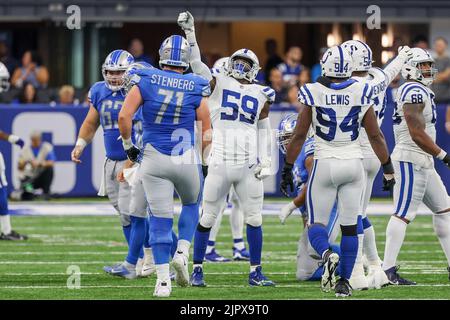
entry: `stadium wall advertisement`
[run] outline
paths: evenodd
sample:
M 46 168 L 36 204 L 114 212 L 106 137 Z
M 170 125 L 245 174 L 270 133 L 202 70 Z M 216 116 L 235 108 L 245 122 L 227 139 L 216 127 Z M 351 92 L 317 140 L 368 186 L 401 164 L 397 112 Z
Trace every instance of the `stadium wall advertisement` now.
M 19 135 L 28 142 L 30 133 L 35 130 L 42 130 L 44 140 L 51 142 L 54 146 L 57 159 L 55 166 L 55 174 L 51 192 L 66 197 L 89 196 L 95 196 L 100 185 L 103 164 L 105 155 L 102 136 L 103 132 L 99 129 L 91 145 L 87 147 L 82 157 L 82 164 L 77 165 L 71 161 L 70 154 L 77 137 L 79 129 L 87 113 L 88 108 L 73 106 L 59 106 L 51 107 L 47 105 L 0 105 L 0 126 L 1 130 Z M 20 149 L 7 143 L 0 143 L 0 150 L 4 157 L 6 166 L 6 174 L 9 184 L 9 191 L 19 187 L 18 173 L 16 164 L 20 153 Z M 446 150 L 450 152 L 450 142 L 449 135 L 444 129 L 446 105 L 437 105 L 437 143 Z M 394 139 L 392 129 L 392 105 L 387 105 L 386 113 L 382 128 L 390 149 L 394 147 Z M 290 113 L 295 112 L 295 108 L 289 108 L 273 105 L 270 116 L 272 128 L 277 128 L 281 118 Z M 280 174 L 280 169 L 277 175 L 268 178 L 264 181 L 266 196 L 282 196 L 278 189 Z M 441 163 L 437 160 L 436 167 L 446 186 L 448 193 L 450 190 L 450 171 Z M 381 191 L 381 172 L 374 183 L 373 197 L 387 197 L 386 193 Z M 283 159 L 280 152 L 279 164 L 283 164 Z

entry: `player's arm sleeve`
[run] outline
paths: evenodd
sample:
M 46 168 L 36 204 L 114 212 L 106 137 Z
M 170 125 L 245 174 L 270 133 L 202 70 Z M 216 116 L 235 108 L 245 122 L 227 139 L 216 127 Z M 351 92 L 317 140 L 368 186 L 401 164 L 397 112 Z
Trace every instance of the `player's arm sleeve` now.
M 307 85 L 303 85 L 299 90 L 298 95 L 298 101 L 303 104 L 307 106 L 313 106 L 314 104 L 314 100 L 312 95 Z
M 272 104 L 274 103 L 276 97 L 276 93 L 275 90 L 269 87 L 264 87 L 262 90 L 262 92 L 267 99 L 267 103 Z
M 305 158 L 307 158 L 309 156 L 314 155 L 315 148 L 314 141 L 315 140 L 311 140 L 307 142 L 306 143 L 304 147 Z
M 384 72 L 387 84 L 388 85 L 392 82 L 395 77 L 399 74 L 404 64 L 404 59 L 403 59 L 398 56 L 390 62 L 384 69 L 379 69 Z
M 269 114 L 270 104 L 269 99 L 261 112 L 259 119 L 257 123 L 258 133 L 258 157 L 261 162 L 266 161 L 266 160 L 270 162 L 271 156 L 271 127 L 270 120 L 268 114 Z
M 199 75 L 210 81 L 212 80 L 212 75 L 209 67 L 201 61 L 201 56 L 199 47 L 197 43 L 196 38 L 195 32 L 190 32 L 186 34 L 186 37 L 191 49 L 190 62 L 190 63 L 192 70 L 195 74 Z

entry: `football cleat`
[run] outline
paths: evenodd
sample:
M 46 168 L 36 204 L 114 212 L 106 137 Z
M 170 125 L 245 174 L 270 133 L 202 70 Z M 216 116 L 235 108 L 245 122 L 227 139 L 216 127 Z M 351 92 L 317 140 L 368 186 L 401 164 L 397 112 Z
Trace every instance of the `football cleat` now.
M 267 278 L 262 272 L 262 270 L 261 266 L 257 266 L 254 272 L 250 272 L 249 277 L 249 285 L 252 286 L 275 286 L 275 283 Z
M 364 266 L 362 262 L 360 263 L 355 263 L 350 280 L 349 282 L 350 282 L 351 287 L 355 290 L 368 290 L 369 286 L 368 280 L 364 272 Z
M 161 297 L 161 298 L 165 297 L 169 297 L 171 293 L 171 281 L 170 279 L 164 280 L 157 279 L 154 291 L 153 296 L 157 297 Z
M 250 256 L 249 251 L 245 248 L 241 250 L 237 249 L 238 248 L 233 247 L 233 260 L 236 261 L 248 261 L 250 260 Z
M 27 240 L 28 238 L 28 236 L 21 234 L 20 234 L 13 230 L 10 230 L 12 231 L 8 234 L 1 233 L 0 236 L 0 240 L 5 240 L 16 241 Z
M 329 250 L 327 251 L 329 252 L 325 254 L 325 259 L 323 267 L 323 274 L 321 280 L 321 287 L 324 292 L 328 292 L 335 288 L 335 287 L 337 280 L 336 271 L 339 261 L 339 255 Z
M 156 266 L 153 264 L 143 264 L 142 269 L 140 276 L 142 277 L 146 277 L 150 276 L 156 272 Z
M 204 282 L 204 278 L 203 271 L 202 267 L 196 266 L 198 267 L 195 267 L 191 275 L 190 280 L 191 285 L 197 287 L 206 287 L 206 283 Z
M 186 287 L 190 284 L 189 283 L 188 259 L 184 254 L 177 252 L 174 256 L 172 260 L 172 265 L 175 272 L 175 281 L 177 285 L 182 287 Z
M 125 265 L 121 264 L 111 269 L 108 273 L 112 275 L 121 277 L 129 280 L 137 278 L 137 276 L 135 268 L 130 270 L 131 269 L 126 268 Z
M 336 297 L 347 297 L 352 295 L 352 288 L 348 280 L 343 278 L 342 278 L 338 280 L 335 286 L 335 293 Z
M 215 251 L 215 249 L 214 248 L 211 252 L 205 255 L 205 261 L 212 262 L 227 262 L 231 261 L 231 260 L 222 256 Z
M 396 285 L 416 285 L 417 283 L 413 281 L 408 280 L 401 277 L 397 272 L 398 271 L 400 267 L 398 266 L 394 266 L 385 271 L 385 273 L 389 281 L 389 284 Z
M 112 266 L 104 266 L 103 269 L 106 273 L 111 273 L 111 270 L 115 268 L 118 268 L 121 264 L 122 266 L 122 263 L 118 263 Z
M 379 265 L 373 265 L 369 266 L 369 273 L 367 277 L 368 282 L 370 290 L 371 289 L 380 289 L 385 286 L 389 284 L 389 280 L 386 275 L 386 274 Z

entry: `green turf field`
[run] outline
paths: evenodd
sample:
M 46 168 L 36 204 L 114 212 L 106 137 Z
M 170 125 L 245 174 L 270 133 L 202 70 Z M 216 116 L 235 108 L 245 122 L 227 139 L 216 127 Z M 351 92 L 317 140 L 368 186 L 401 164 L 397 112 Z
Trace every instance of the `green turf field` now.
M 127 280 L 107 275 L 101 270 L 104 265 L 116 263 L 124 258 L 126 251 L 117 217 L 58 217 L 22 216 L 12 218 L 14 229 L 30 235 L 30 240 L 23 242 L 0 242 L 0 299 L 152 299 L 155 277 L 133 280 Z M 295 278 L 295 263 L 297 242 L 302 229 L 299 215 L 290 218 L 285 226 L 279 225 L 277 217 L 264 217 L 264 230 L 263 271 L 277 283 L 277 287 L 251 288 L 247 285 L 248 264 L 243 262 L 216 264 L 209 263 L 205 265 L 207 288 L 178 288 L 174 285 L 171 298 L 176 299 L 334 299 L 334 293 L 321 293 L 318 282 L 298 282 Z M 432 228 L 431 216 L 419 216 L 408 228 L 407 236 L 400 256 L 401 274 L 417 281 L 419 285 L 414 287 L 393 287 L 354 293 L 352 299 L 450 299 L 450 287 L 445 258 Z M 231 239 L 228 217 L 224 217 L 222 229 L 217 240 L 219 252 L 227 256 L 231 256 Z M 384 247 L 384 232 L 389 216 L 380 216 L 371 218 L 376 230 L 381 258 Z M 67 268 L 73 264 L 81 269 L 81 289 L 67 289 Z

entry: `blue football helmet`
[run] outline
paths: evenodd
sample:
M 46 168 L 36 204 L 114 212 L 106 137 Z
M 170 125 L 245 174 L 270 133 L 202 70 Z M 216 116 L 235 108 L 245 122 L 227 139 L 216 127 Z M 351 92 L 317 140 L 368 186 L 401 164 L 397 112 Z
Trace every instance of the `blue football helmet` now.
M 113 91 L 117 91 L 123 88 L 123 74 L 126 70 L 134 61 L 133 57 L 128 51 L 118 49 L 111 52 L 106 58 L 102 66 L 102 74 L 105 81 L 106 86 Z
M 127 69 L 123 75 L 123 87 L 126 93 L 127 93 L 131 90 L 132 86 L 136 84 L 139 81 L 140 77 L 139 72 L 143 70 L 153 69 L 154 67 L 150 64 L 146 62 L 140 61 L 141 62 L 136 62 L 130 65 Z
M 298 114 L 289 114 L 284 117 L 281 121 L 278 128 L 277 135 L 277 143 L 279 148 L 283 154 L 286 154 L 287 147 L 292 137 L 294 130 L 296 126 Z
M 189 68 L 191 49 L 189 44 L 185 38 L 179 35 L 172 35 L 164 40 L 161 45 L 159 51 L 160 61 L 159 59 L 159 64 L 161 68 L 165 65 L 169 66 L 178 67 L 182 67 L 185 71 Z

